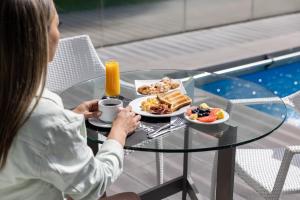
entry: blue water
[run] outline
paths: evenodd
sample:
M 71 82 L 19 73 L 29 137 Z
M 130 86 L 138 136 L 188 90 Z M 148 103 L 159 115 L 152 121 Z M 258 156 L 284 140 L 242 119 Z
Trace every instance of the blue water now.
M 240 78 L 248 80 L 254 82 L 267 88 L 275 94 L 280 97 L 284 97 L 289 95 L 299 90 L 300 90 L 300 62 L 296 62 L 298 63 L 293 63 L 284 65 L 277 67 L 266 69 L 266 70 L 240 76 L 239 75 Z
M 253 82 L 266 88 L 274 94 L 280 97 L 284 97 L 289 95 L 299 90 L 300 90 L 300 62 L 294 62 L 296 63 L 285 64 L 281 66 L 270 68 L 260 71 L 239 76 L 239 78 L 249 81 Z M 267 97 L 271 95 L 268 94 L 258 88 L 249 87 L 247 91 L 247 83 L 241 85 L 238 81 L 231 80 L 225 79 L 226 80 L 217 81 L 209 84 L 203 85 L 200 87 L 206 90 L 216 94 L 230 99 L 241 98 L 252 98 L 256 96 L 263 97 Z M 300 114 L 294 110 L 290 107 L 288 107 L 287 120 L 296 126 L 300 126 Z
M 239 77 L 247 80 L 252 81 L 267 88 L 271 91 L 276 95 L 280 97 L 284 97 L 289 95 L 300 90 L 300 62 L 295 63 L 287 64 L 278 67 L 270 68 L 259 72 L 243 75 Z M 297 126 L 300 126 L 300 114 L 292 108 L 288 106 L 287 109 L 287 121 Z

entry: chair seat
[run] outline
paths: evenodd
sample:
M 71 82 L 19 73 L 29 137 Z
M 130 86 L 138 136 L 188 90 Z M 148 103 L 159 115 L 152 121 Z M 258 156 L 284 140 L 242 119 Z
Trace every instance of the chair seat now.
M 272 192 L 273 188 L 281 163 L 284 153 L 284 148 L 278 148 L 276 149 L 237 149 L 236 154 L 236 173 L 246 182 L 253 187 L 257 191 L 261 191 L 258 193 L 265 193 L 266 195 Z M 297 155 L 295 155 L 291 163 L 285 182 L 282 193 L 292 193 L 300 191 L 300 157 Z

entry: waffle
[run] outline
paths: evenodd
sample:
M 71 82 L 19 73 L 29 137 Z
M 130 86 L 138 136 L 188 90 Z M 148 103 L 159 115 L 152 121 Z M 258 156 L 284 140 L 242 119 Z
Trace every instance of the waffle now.
M 172 112 L 173 112 L 185 106 L 190 104 L 192 102 L 191 98 L 186 95 L 182 94 L 180 91 L 176 90 L 170 92 L 162 94 L 158 94 L 157 97 L 159 100 L 160 101 L 168 105 L 169 105 L 170 108 Z

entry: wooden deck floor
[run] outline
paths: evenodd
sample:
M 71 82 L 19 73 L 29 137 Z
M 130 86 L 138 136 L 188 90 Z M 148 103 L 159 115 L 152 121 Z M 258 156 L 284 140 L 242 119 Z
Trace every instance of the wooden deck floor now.
M 124 172 L 115 184 L 113 184 L 108 192 L 110 194 L 126 191 L 133 191 L 138 193 L 148 189 L 156 185 L 155 157 L 154 153 L 142 152 L 134 152 L 126 156 Z M 209 199 L 210 189 L 210 182 L 213 165 L 214 152 L 200 152 L 198 153 L 192 153 L 191 168 L 192 166 L 192 177 L 201 194 L 203 195 L 203 199 Z M 264 148 L 279 147 L 292 144 L 296 145 L 300 143 L 300 129 L 286 124 L 279 129 L 267 137 L 256 142 L 245 145 L 239 148 Z M 178 176 L 178 175 L 182 174 L 182 161 L 183 159 L 182 154 L 164 154 L 164 168 L 165 172 L 164 177 L 164 181 L 167 181 Z M 262 199 L 253 189 L 248 186 L 240 179 L 236 175 L 235 179 L 234 192 L 234 199 L 239 200 L 260 200 Z M 290 200 L 300 199 L 300 194 L 296 194 L 294 195 L 287 195 L 282 197 L 281 199 Z M 170 200 L 181 200 L 181 192 L 168 198 Z
M 100 58 L 103 60 L 114 58 L 118 59 L 121 65 L 121 70 L 126 71 L 130 70 L 143 69 L 180 69 L 183 67 L 186 69 L 200 69 L 219 64 L 270 53 L 276 51 L 284 50 L 300 46 L 300 14 L 293 14 L 291 15 L 281 16 L 243 23 L 220 27 L 204 30 L 189 32 L 181 34 L 146 40 L 142 41 L 102 48 L 97 49 Z

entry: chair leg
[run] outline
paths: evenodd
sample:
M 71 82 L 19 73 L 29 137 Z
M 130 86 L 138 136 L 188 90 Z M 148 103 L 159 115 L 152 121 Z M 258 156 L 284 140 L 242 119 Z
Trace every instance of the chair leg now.
M 163 160 L 163 153 L 158 153 L 157 151 L 156 156 L 156 167 L 157 179 L 157 183 L 158 185 L 163 184 L 163 175 L 164 171 Z M 162 148 L 162 138 L 158 139 L 160 140 L 156 140 L 156 145 L 158 148 Z
M 216 196 L 215 197 L 216 193 L 215 195 L 216 189 L 216 183 L 217 175 L 216 177 L 217 173 L 217 165 L 218 151 L 216 151 L 214 157 L 213 168 L 211 176 L 211 185 L 210 196 L 210 200 L 215 200 Z
M 163 153 L 156 153 L 156 166 L 157 178 L 157 182 L 158 186 L 159 184 L 163 184 L 163 173 L 164 169 L 163 166 Z

